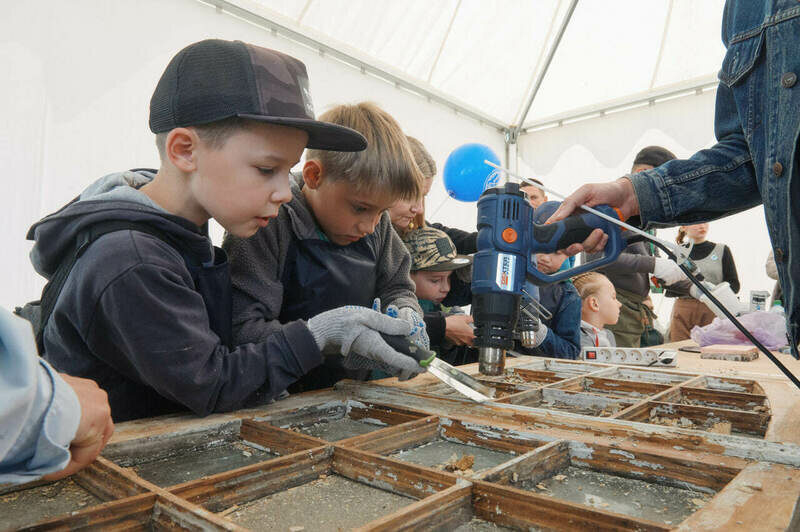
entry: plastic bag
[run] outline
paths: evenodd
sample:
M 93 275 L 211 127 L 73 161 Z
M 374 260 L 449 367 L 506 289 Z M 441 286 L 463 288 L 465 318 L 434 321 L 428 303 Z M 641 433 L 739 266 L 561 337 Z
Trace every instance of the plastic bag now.
M 742 315 L 738 319 L 749 332 L 766 347 L 771 350 L 776 350 L 787 344 L 786 327 L 785 317 L 777 313 L 764 311 L 759 311 Z M 712 323 L 704 327 L 695 326 L 691 331 L 691 337 L 700 347 L 715 344 L 750 345 L 751 343 L 735 326 L 729 319 L 715 318 Z

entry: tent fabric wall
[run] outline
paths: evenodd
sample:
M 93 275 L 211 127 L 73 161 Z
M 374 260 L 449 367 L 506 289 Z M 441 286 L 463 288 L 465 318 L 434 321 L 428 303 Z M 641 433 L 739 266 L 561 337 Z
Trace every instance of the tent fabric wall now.
M 5 193 L 0 196 L 3 259 L 0 263 L 0 304 L 8 309 L 39 296 L 43 282 L 30 265 L 25 234 L 32 223 L 75 197 L 87 185 L 107 173 L 137 167 L 157 167 L 157 150 L 147 124 L 150 94 L 170 58 L 185 45 L 206 38 L 237 39 L 284 51 L 303 60 L 308 67 L 313 99 L 318 115 L 334 104 L 373 100 L 393 115 L 407 132 L 423 141 L 440 165 L 452 149 L 468 140 L 489 145 L 501 156 L 504 151 L 503 137 L 496 130 L 388 84 L 267 31 L 193 0 L 143 0 L 135 2 L 108 2 L 87 0 L 71 2 L 25 2 L 6 12 L 0 24 L 0 64 L 7 73 L 0 87 L 0 100 L 4 102 L 4 116 L 0 131 L 0 159 L 4 164 Z M 463 205 L 442 214 L 441 220 L 458 226 L 475 227 L 474 205 Z M 428 201 L 437 205 L 447 196 L 441 186 L 435 188 Z M 216 226 L 212 234 L 218 242 L 222 231 Z

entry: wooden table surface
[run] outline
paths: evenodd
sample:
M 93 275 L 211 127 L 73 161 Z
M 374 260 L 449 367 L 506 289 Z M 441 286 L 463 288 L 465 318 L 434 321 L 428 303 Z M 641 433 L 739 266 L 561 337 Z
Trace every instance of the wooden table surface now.
M 770 400 L 773 416 L 765 438 L 772 441 L 800 443 L 800 392 L 771 360 L 761 353 L 757 359 L 747 362 L 737 362 L 712 359 L 702 359 L 699 353 L 679 351 L 677 364 L 674 369 L 705 374 L 753 379 L 759 382 Z M 790 355 L 773 352 L 778 360 L 800 379 L 800 362 Z M 697 346 L 692 340 L 664 344 L 653 348 L 677 349 L 686 346 Z

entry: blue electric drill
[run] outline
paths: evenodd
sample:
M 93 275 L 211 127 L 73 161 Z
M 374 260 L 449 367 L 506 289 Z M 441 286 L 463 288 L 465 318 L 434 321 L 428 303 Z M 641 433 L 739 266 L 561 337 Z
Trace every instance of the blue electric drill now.
M 475 345 L 479 350 L 479 372 L 486 375 L 501 375 L 504 371 L 506 350 L 513 348 L 514 332 L 518 322 L 523 291 L 526 306 L 539 295 L 523 289 L 527 280 L 538 286 L 553 283 L 605 265 L 616 260 L 625 246 L 619 227 L 591 213 L 579 212 L 559 222 L 543 225 L 533 225 L 533 207 L 528 203 L 526 195 L 516 183 L 507 183 L 501 187 L 486 189 L 478 202 L 478 224 L 477 251 L 473 259 L 472 290 L 473 298 L 472 308 L 475 330 Z M 583 241 L 596 228 L 602 229 L 609 237 L 602 259 L 550 275 L 545 274 L 537 269 L 535 257 L 536 253 L 551 253 Z M 594 207 L 606 214 L 619 218 L 617 211 L 607 205 Z M 537 325 L 523 317 L 526 329 Z

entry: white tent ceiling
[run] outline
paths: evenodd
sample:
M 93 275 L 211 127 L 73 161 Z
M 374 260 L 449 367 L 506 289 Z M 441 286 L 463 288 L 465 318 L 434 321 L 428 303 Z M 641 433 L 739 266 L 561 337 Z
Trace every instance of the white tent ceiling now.
M 616 0 L 608 1 L 546 0 L 274 0 L 206 0 L 211 4 L 287 35 L 296 34 L 306 44 L 413 91 L 417 91 L 500 128 L 519 124 L 539 77 L 547 70 L 523 127 L 529 127 L 570 117 L 712 86 L 724 52 L 719 31 L 724 0 Z M 547 57 L 557 44 L 548 70 Z M 567 27 L 558 43 L 559 29 Z

